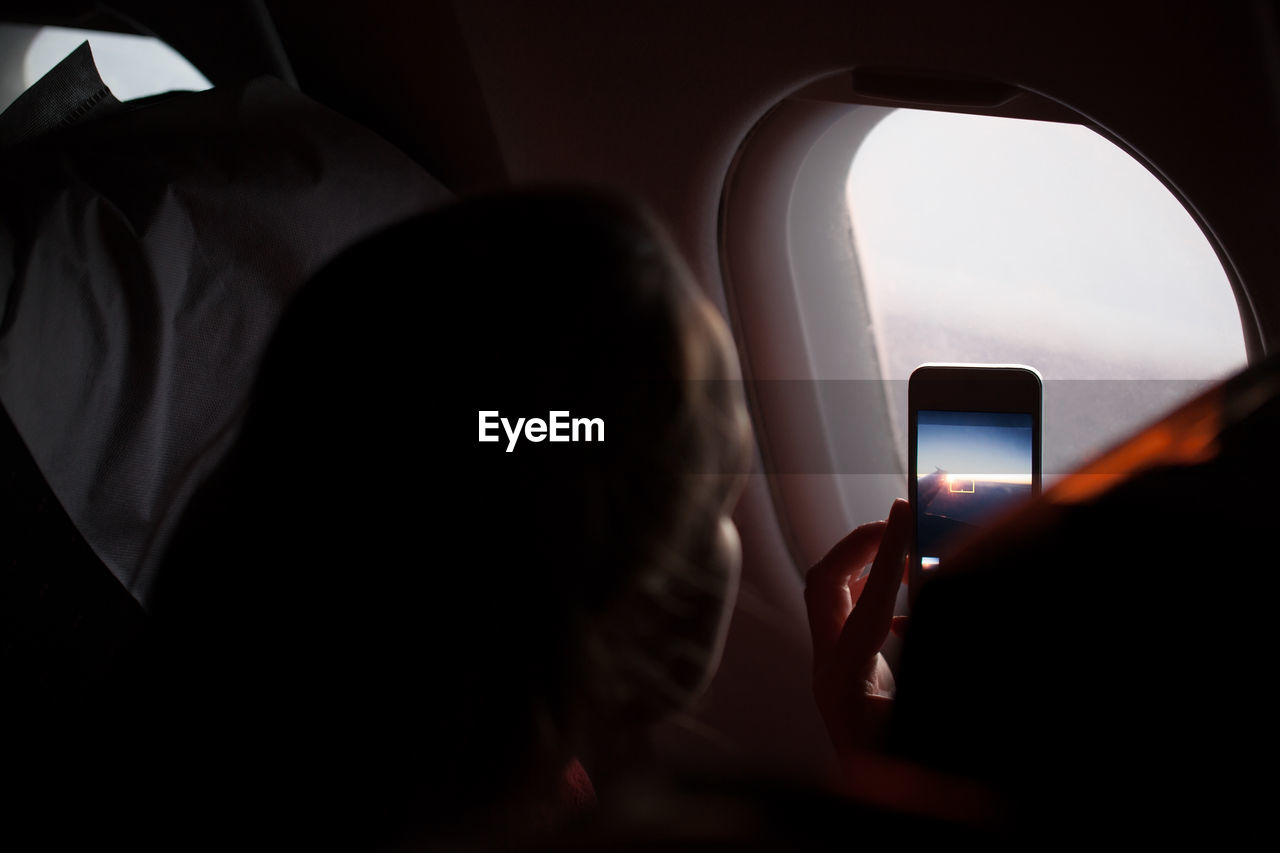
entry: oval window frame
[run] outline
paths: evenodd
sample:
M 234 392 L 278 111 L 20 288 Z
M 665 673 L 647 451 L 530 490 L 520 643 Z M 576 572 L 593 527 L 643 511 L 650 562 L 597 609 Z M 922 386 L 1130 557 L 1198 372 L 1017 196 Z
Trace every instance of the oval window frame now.
M 874 335 L 848 335 L 847 330 L 871 327 L 852 236 L 843 180 L 861 143 L 880 120 L 897 108 L 934 109 L 967 114 L 1056 121 L 1086 126 L 1122 150 L 1159 180 L 1194 220 L 1222 264 L 1238 307 L 1249 362 L 1257 359 L 1259 326 L 1237 272 L 1215 235 L 1182 192 L 1137 151 L 1064 104 L 1011 85 L 948 81 L 919 71 L 904 74 L 911 85 L 892 92 L 896 71 L 876 75 L 874 91 L 858 91 L 858 70 L 846 69 L 824 76 L 774 105 L 745 137 L 728 172 L 721 197 L 719 231 L 721 274 L 770 493 L 792 558 L 800 571 L 815 562 L 853 526 L 883 517 L 893 499 L 905 494 L 906 464 L 893 436 L 889 395 L 868 390 L 872 383 L 881 384 Z M 990 99 L 978 104 L 965 100 L 975 91 Z M 839 435 L 858 434 L 859 442 L 841 442 Z M 824 285 L 837 277 L 846 287 Z

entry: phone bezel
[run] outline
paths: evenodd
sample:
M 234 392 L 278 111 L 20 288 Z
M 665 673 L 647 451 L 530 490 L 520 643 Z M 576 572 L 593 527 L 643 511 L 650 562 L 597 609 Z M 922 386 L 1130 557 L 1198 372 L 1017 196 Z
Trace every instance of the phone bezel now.
M 1030 414 L 1032 418 L 1032 496 L 1041 494 L 1041 466 L 1043 383 L 1039 372 L 1029 366 L 1017 364 L 987 364 L 931 363 L 919 366 L 910 376 L 908 390 L 908 497 L 912 512 L 912 530 L 909 563 L 909 585 L 912 598 L 924 579 L 917 546 L 918 519 L 917 492 L 917 446 L 918 414 L 920 410 L 939 411 L 1010 413 Z

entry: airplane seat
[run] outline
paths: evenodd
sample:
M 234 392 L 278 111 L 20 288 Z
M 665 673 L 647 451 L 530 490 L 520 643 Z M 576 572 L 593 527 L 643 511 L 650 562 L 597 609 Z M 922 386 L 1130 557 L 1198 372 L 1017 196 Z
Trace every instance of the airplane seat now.
M 141 607 L 106 569 L 83 538 L 44 479 L 8 415 L 0 411 L 0 513 L 6 525 L 0 598 L 0 666 L 8 715 L 24 710 L 37 714 L 55 705 L 85 705 L 109 687 L 108 680 L 123 658 L 130 654 L 144 630 L 145 620 Z
M 258 359 L 283 305 L 304 280 L 344 247 L 371 232 L 445 201 L 451 195 L 416 164 L 376 136 L 269 78 L 198 93 L 179 93 L 120 104 L 102 82 L 84 44 L 0 115 L 0 246 L 6 302 L 0 341 L 5 359 L 0 375 L 0 400 L 58 498 L 95 552 L 133 595 L 145 604 L 151 576 L 182 505 L 228 445 Z

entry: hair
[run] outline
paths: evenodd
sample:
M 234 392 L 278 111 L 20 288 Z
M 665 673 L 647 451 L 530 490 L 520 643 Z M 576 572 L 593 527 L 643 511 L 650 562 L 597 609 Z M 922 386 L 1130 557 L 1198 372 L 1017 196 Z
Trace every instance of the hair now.
M 335 259 L 290 305 L 268 349 L 234 449 L 192 503 L 156 586 L 154 608 L 196 676 L 203 713 L 215 698 L 223 727 L 262 747 L 257 755 L 309 793 L 337 785 L 344 809 L 385 816 L 425 808 L 438 817 L 542 785 L 573 756 L 621 728 L 639 726 L 685 703 L 700 690 L 717 656 L 735 569 L 716 558 L 719 521 L 747 464 L 748 430 L 734 355 L 723 326 L 652 216 L 612 194 L 583 190 L 532 190 L 464 200 L 381 233 Z M 514 420 L 559 411 L 604 420 L 603 442 L 480 443 L 474 430 L 481 410 Z

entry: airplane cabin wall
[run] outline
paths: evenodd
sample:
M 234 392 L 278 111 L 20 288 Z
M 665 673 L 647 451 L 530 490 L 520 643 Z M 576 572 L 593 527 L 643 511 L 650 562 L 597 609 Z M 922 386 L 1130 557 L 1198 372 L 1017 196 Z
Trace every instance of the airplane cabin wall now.
M 1251 286 L 1245 336 L 1255 357 L 1280 337 L 1280 243 L 1280 123 L 1276 119 L 1275 25 L 1264 4 L 994 2 L 977 11 L 952 3 L 906 4 L 889 0 L 818 0 L 619 3 L 482 0 L 424 5 L 373 4 L 371 14 L 394 34 L 369 53 L 375 31 L 345 24 L 339 14 L 293 0 L 270 3 L 305 91 L 353 107 L 369 122 L 462 191 L 532 181 L 583 181 L 616 187 L 643 199 L 668 223 L 699 280 L 723 309 L 718 224 L 720 197 L 732 158 L 753 125 L 780 99 L 817 78 L 859 65 L 916 69 L 1000 79 L 1065 103 L 1155 166 L 1221 243 L 1228 271 Z M 829 773 L 830 754 L 808 694 L 809 650 L 801 597 L 801 573 L 788 554 L 763 478 L 754 477 L 736 515 L 744 539 L 744 584 L 721 671 L 693 722 L 663 733 L 667 753 L 715 767 L 753 767 L 791 774 Z M 305 31 L 316 41 L 302 52 L 293 50 L 289 33 Z M 361 52 L 359 61 L 338 61 L 345 37 Z

